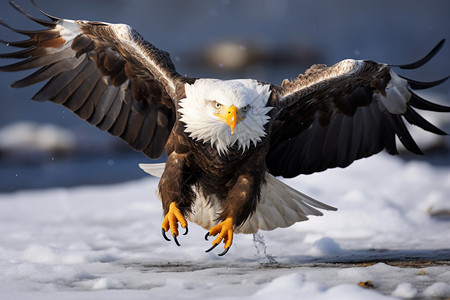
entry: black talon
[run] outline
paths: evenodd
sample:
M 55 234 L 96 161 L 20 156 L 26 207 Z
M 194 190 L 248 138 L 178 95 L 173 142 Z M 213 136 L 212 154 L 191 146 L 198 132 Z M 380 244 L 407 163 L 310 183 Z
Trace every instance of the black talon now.
M 188 226 L 186 225 L 185 229 L 185 233 L 182 235 L 187 235 L 188 233 Z
M 213 245 L 213 246 L 204 252 L 209 252 L 213 250 L 214 248 L 218 246 L 218 244 L 216 243 L 214 244 Z
M 225 250 L 221 253 L 217 255 L 219 256 L 223 256 L 229 251 L 230 247 L 229 247 L 225 248 Z
M 177 236 L 174 232 L 172 236 L 174 240 L 178 247 L 179 245 L 180 247 L 180 244 L 177 239 Z
M 205 236 L 205 240 L 208 241 L 208 236 L 209 238 L 210 234 L 208 231 Z
M 172 241 L 166 236 L 165 231 L 165 229 L 163 228 L 161 229 L 162 233 L 162 234 L 165 240 L 170 241 Z

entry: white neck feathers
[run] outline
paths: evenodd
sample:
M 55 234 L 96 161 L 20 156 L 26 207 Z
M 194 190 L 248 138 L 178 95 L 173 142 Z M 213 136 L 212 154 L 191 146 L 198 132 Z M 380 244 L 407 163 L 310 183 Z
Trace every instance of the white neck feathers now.
M 266 107 L 271 91 L 269 85 L 264 85 L 260 84 L 255 80 L 248 79 L 223 81 L 214 79 L 198 79 L 193 85 L 185 84 L 186 97 L 180 101 L 180 105 L 181 121 L 185 123 L 185 132 L 189 133 L 190 137 L 196 140 L 211 144 L 211 146 L 216 148 L 221 155 L 226 154 L 231 146 L 237 144 L 238 148 L 245 151 L 253 145 L 256 145 L 266 134 L 263 126 L 271 119 L 267 114 L 271 109 L 271 107 Z M 214 114 L 214 107 L 210 104 L 215 101 L 227 106 L 235 105 L 238 108 L 248 107 L 243 120 L 239 122 L 233 134 L 231 132 L 230 127 Z

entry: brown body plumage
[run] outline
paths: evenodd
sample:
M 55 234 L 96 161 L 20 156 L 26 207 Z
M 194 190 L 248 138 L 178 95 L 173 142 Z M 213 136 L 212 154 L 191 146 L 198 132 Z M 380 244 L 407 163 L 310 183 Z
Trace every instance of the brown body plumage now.
M 230 149 L 226 156 L 220 155 L 217 150 L 204 143 L 192 140 L 184 131 L 183 123 L 177 123 L 166 145 L 166 150 L 168 157 L 164 174 L 161 178 L 159 185 L 159 191 L 163 203 L 164 213 L 167 214 L 171 202 L 175 201 L 182 212 L 188 217 L 196 197 L 192 187 L 197 186 L 205 195 L 215 195 L 221 203 L 223 209 L 217 217 L 218 220 L 223 220 L 228 216 L 233 216 L 234 226 L 240 226 L 254 211 L 259 200 L 261 187 L 266 169 L 264 159 L 269 147 L 267 139 L 243 153 L 236 147 Z

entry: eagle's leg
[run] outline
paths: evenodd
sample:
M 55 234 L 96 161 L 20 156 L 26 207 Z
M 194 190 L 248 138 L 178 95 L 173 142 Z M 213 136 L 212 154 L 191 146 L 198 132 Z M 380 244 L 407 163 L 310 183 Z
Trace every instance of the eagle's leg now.
M 178 223 L 180 223 L 181 227 L 186 229 L 184 235 L 188 234 L 188 229 L 187 222 L 180 211 L 175 202 L 172 202 L 169 206 L 169 210 L 164 219 L 161 226 L 162 234 L 167 241 L 171 240 L 166 236 L 166 232 L 170 229 L 173 238 L 176 244 L 180 247 L 180 245 L 177 239 L 178 234 Z
M 230 248 L 232 244 L 233 238 L 233 217 L 229 217 L 224 220 L 224 221 L 213 227 L 209 230 L 205 237 L 207 241 L 209 236 L 215 236 L 219 234 L 215 239 L 213 242 L 213 246 L 207 250 L 205 251 L 208 252 L 212 250 L 216 247 L 223 241 L 225 250 L 221 253 L 220 252 L 219 256 L 222 256 L 226 254 Z
M 162 204 L 164 215 L 165 216 L 161 226 L 162 235 L 167 240 L 171 240 L 166 235 L 167 231 L 171 230 L 171 235 L 175 243 L 179 246 L 178 239 L 178 227 L 179 223 L 186 230 L 185 234 L 187 234 L 188 227 L 185 217 L 190 213 L 192 204 L 195 198 L 195 194 L 192 189 L 192 185 L 190 181 L 190 173 L 186 167 L 186 162 L 189 156 L 185 153 L 183 154 L 173 151 L 168 153 L 170 153 L 167 159 L 164 171 L 161 177 L 158 187 L 158 191 Z

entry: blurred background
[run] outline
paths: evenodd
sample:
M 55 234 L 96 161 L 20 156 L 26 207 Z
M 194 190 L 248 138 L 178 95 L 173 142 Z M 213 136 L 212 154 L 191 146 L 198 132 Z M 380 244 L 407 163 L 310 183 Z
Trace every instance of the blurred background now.
M 395 64 L 409 63 L 422 57 L 443 38 L 450 38 L 450 0 L 423 1 L 419 0 L 375 1 L 349 0 L 337 1 L 255 0 L 185 1 L 111 0 L 107 1 L 93 0 L 61 1 L 37 0 L 38 6 L 52 15 L 72 19 L 95 20 L 129 24 L 157 47 L 168 51 L 180 74 L 196 77 L 239 78 L 253 78 L 279 85 L 284 78 L 292 79 L 315 63 L 333 64 L 345 58 L 366 59 Z M 118 138 L 114 138 L 81 120 L 64 107 L 50 103 L 37 103 L 29 100 L 39 89 L 39 85 L 17 90 L 9 88 L 10 83 L 29 74 L 25 73 L 0 73 L 0 192 L 47 187 L 114 183 L 146 176 L 138 167 L 139 162 L 152 162 L 143 155 L 132 150 Z M 415 71 L 402 70 L 398 73 L 417 80 L 430 81 L 450 75 L 450 40 L 430 63 Z M 405 155 L 401 159 L 425 159 L 436 166 L 450 163 L 449 139 L 416 132 L 416 137 L 430 155 L 424 158 Z M 8 24 L 23 29 L 35 29 L 39 28 L 12 8 L 6 0 L 0 0 L 0 17 Z M 450 84 L 447 82 L 422 94 L 432 101 L 450 105 Z M 450 133 L 450 115 L 427 114 L 428 118 Z M 0 40 L 11 41 L 25 38 L 0 27 Z M 18 4 L 35 16 L 42 17 L 27 0 L 15 0 Z M 15 51 L 4 45 L 0 45 L 0 53 Z M 13 62 L 0 58 L 0 66 Z

